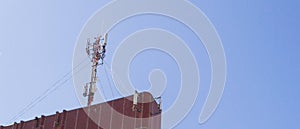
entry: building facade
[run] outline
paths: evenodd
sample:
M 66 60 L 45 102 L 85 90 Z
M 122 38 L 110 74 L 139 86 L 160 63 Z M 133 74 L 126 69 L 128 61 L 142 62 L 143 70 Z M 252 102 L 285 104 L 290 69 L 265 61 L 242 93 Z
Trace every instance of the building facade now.
M 135 95 L 130 96 L 114 100 L 104 103 L 102 103 L 86 107 L 68 111 L 57 112 L 54 115 L 37 117 L 35 119 L 27 121 L 22 121 L 9 126 L 1 126 L 0 129 L 161 129 L 161 113 L 160 104 L 158 104 L 151 94 L 147 92 L 142 92 L 144 93 L 139 93 L 137 98 L 134 97 Z

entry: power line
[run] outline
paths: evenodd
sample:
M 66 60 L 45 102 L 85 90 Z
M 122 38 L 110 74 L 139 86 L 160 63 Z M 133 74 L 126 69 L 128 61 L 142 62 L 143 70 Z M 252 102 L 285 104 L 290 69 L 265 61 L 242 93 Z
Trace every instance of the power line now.
M 112 85 L 109 78 L 108 73 L 106 69 L 106 66 L 104 64 L 104 69 L 106 74 L 106 78 L 109 84 L 110 89 L 113 97 L 115 97 L 113 90 Z
M 72 71 L 76 70 L 79 66 L 85 62 L 88 58 L 86 58 L 83 60 L 70 71 L 63 76 L 63 77 L 58 80 L 53 84 L 39 96 L 32 101 L 26 106 L 18 113 L 11 119 L 10 118 L 10 122 L 13 122 L 22 116 L 29 110 L 31 109 L 43 100 L 50 94 L 55 91 L 60 87 L 70 80 L 72 78 Z M 90 63 L 88 63 L 83 66 L 77 71 L 73 73 L 74 74 L 76 74 L 89 64 Z
M 106 61 L 104 61 L 104 65 L 105 64 L 109 67 L 107 68 L 106 66 L 105 69 L 106 67 L 110 73 L 112 77 L 113 76 L 116 78 L 112 78 L 112 82 L 114 82 L 114 85 L 117 85 L 122 86 L 120 87 L 124 90 L 126 90 L 128 94 L 132 94 L 131 93 L 127 88 L 124 89 L 125 85 L 123 84 L 125 84 L 122 79 L 123 78 L 118 77 L 120 76 L 118 75 L 111 70 L 108 69 L 108 68 L 112 69 Z

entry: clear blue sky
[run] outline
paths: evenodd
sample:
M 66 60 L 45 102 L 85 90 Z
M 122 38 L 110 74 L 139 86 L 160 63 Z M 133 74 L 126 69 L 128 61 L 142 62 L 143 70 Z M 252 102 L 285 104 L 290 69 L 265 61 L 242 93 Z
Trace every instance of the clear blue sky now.
M 192 42 L 188 44 L 197 56 L 203 88 L 200 92 L 193 110 L 188 115 L 176 128 L 180 129 L 185 128 L 195 129 L 199 128 L 208 129 L 298 129 L 300 117 L 300 96 L 299 92 L 300 62 L 299 58 L 300 52 L 300 0 L 283 1 L 275 0 L 254 0 L 250 1 L 242 0 L 235 1 L 231 0 L 226 1 L 216 0 L 205 1 L 201 0 L 190 0 L 205 13 L 217 30 L 222 40 L 227 60 L 227 80 L 223 97 L 216 111 L 210 119 L 203 125 L 198 125 L 198 117 L 205 98 L 210 80 L 210 73 L 209 60 L 203 46 Z M 105 0 L 84 1 L 58 0 L 29 0 L 25 1 L 17 0 L 5 0 L 0 2 L 0 104 L 0 124 L 7 124 L 13 116 L 52 85 L 56 81 L 72 69 L 73 52 L 77 37 L 86 22 L 95 12 L 109 1 Z M 140 72 L 135 73 L 131 71 L 131 76 L 134 85 L 141 90 L 149 89 L 147 78 L 149 69 L 158 67 L 164 69 L 168 79 L 168 83 L 164 98 L 164 109 L 171 105 L 174 100 L 172 96 L 176 95 L 178 91 L 178 82 L 177 68 L 165 54 L 157 51 L 147 51 L 138 56 L 132 64 L 132 69 Z M 16 121 L 27 120 L 43 114 L 51 114 L 64 109 L 73 109 L 79 107 L 72 81 L 68 81 L 67 83 L 51 94 Z M 169 29 L 175 33 L 182 29 L 186 40 L 191 40 L 182 26 L 175 22 L 162 17 L 149 15 L 136 17 L 122 23 L 113 30 L 111 35 L 113 48 L 127 35 L 136 30 L 151 27 L 157 27 Z M 111 48 L 106 61 L 110 62 L 113 51 Z M 106 92 L 107 98 L 113 98 L 118 96 Z M 148 63 L 142 61 L 148 56 Z M 140 22 L 146 19 L 150 20 L 146 23 Z

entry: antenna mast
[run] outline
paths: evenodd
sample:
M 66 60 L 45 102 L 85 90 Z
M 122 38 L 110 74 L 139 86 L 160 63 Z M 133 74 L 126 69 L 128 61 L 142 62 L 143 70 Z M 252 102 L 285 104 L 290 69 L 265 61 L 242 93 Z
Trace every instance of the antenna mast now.
M 85 91 L 83 94 L 84 97 L 88 97 L 87 107 L 88 105 L 89 107 L 92 103 L 94 98 L 94 95 L 97 90 L 96 82 L 97 80 L 97 75 L 96 77 L 97 71 L 97 66 L 99 65 L 103 65 L 103 60 L 105 56 L 107 40 L 107 32 L 104 37 L 103 39 L 101 35 L 94 38 L 95 41 L 92 43 L 91 44 L 90 39 L 87 39 L 86 50 L 87 53 L 91 60 L 92 64 L 92 68 L 91 81 L 84 86 L 85 90 Z M 99 60 L 101 60 L 100 64 L 99 61 Z

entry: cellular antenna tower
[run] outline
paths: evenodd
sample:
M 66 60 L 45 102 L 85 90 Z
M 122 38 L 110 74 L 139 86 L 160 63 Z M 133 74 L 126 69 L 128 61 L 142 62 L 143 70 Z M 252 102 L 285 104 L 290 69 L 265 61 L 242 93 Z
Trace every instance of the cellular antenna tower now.
M 87 39 L 86 48 L 86 52 L 90 59 L 92 63 L 91 81 L 85 84 L 84 89 L 85 92 L 83 94 L 84 97 L 88 97 L 87 107 L 88 105 L 89 107 L 92 103 L 94 98 L 94 95 L 97 90 L 96 81 L 97 83 L 97 66 L 99 65 L 103 65 L 103 61 L 105 57 L 106 48 L 107 42 L 107 32 L 103 38 L 100 34 L 100 36 L 96 36 L 94 39 L 94 43 L 93 41 L 91 44 L 90 39 Z M 102 61 L 99 63 L 100 59 Z
M 88 98 L 87 106 L 82 108 L 74 109 L 68 111 L 64 110 L 61 112 L 57 111 L 55 114 L 49 115 L 45 115 L 37 116 L 33 119 L 24 121 L 16 122 L 12 124 L 5 126 L 0 125 L 0 129 L 161 129 L 161 116 L 162 112 L 161 107 L 161 97 L 154 98 L 151 93 L 147 92 L 139 92 L 137 91 L 132 95 L 97 104 L 92 104 L 97 88 L 96 84 L 97 78 L 97 67 L 103 64 L 105 56 L 107 41 L 107 34 L 106 33 L 104 37 L 100 36 L 93 38 L 93 42 L 87 39 L 86 52 L 91 61 L 92 67 L 91 79 L 90 82 L 86 83 L 84 87 L 84 91 L 83 95 Z M 59 101 L 65 101 L 63 98 Z M 159 99 L 159 103 L 155 101 Z

